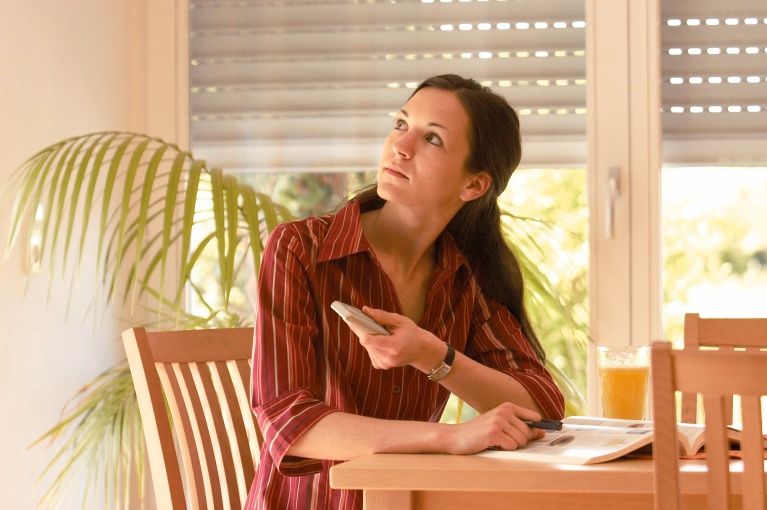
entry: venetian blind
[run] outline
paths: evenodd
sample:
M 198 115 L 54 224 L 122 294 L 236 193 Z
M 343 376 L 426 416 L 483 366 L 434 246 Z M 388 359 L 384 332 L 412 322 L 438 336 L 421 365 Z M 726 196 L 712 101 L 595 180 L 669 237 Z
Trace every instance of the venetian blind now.
M 504 95 L 520 114 L 524 140 L 524 166 L 584 166 L 586 161 L 585 132 L 585 34 L 583 0 L 373 0 L 357 1 L 271 0 L 229 1 L 195 0 L 190 9 L 191 138 L 195 154 L 230 171 L 258 172 L 374 170 L 383 140 L 391 128 L 391 115 L 402 105 L 418 82 L 434 74 L 454 73 L 475 78 Z
M 662 0 L 662 100 L 663 104 L 664 162 L 691 165 L 750 165 L 767 166 L 767 0 Z

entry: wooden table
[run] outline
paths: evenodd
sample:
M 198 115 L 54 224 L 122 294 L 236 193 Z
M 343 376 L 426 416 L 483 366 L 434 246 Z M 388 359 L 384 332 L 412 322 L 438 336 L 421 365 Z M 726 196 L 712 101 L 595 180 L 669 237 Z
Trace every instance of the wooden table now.
M 652 461 L 647 459 L 626 459 L 586 466 L 540 463 L 481 457 L 429 454 L 374 454 L 336 465 L 331 469 L 330 482 L 332 488 L 364 490 L 365 510 L 463 509 L 504 510 L 510 508 L 560 510 L 601 509 L 653 509 Z M 683 503 L 705 508 L 706 467 L 703 461 L 682 460 L 680 484 L 685 495 Z M 731 462 L 733 491 L 740 491 L 741 460 Z M 735 508 L 741 507 L 737 500 Z

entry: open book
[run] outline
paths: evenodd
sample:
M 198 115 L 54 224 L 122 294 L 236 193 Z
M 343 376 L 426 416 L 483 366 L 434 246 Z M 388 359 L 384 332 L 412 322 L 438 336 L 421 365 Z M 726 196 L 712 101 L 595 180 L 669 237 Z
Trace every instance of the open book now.
M 478 453 L 479 456 L 548 462 L 553 463 L 592 464 L 612 460 L 631 453 L 648 453 L 653 439 L 652 422 L 648 421 L 576 416 L 563 419 L 563 428 L 559 431 L 547 431 L 545 437 L 514 451 L 488 450 Z M 705 442 L 703 425 L 680 423 L 678 429 L 682 456 L 689 457 L 694 455 L 702 449 Z M 739 442 L 740 431 L 730 427 L 728 435 L 733 442 Z

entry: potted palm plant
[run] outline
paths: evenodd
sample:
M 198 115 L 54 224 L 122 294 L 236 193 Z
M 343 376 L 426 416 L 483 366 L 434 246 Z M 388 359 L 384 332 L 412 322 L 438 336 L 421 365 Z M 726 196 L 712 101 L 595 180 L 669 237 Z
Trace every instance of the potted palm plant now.
M 272 228 L 291 216 L 285 208 L 217 168 L 211 168 L 174 144 L 141 134 L 124 132 L 99 132 L 68 138 L 42 149 L 18 167 L 7 184 L 5 198 L 15 198 L 5 250 L 10 252 L 18 243 L 25 224 L 33 233 L 23 238 L 34 243 L 34 264 L 45 264 L 50 274 L 83 271 L 81 260 L 87 250 L 97 250 L 97 271 L 101 279 L 104 300 L 126 300 L 134 312 L 144 311 L 144 322 L 159 329 L 180 329 L 235 326 L 250 323 L 253 318 L 234 313 L 232 290 L 242 285 L 243 274 L 257 271 L 264 240 Z M 120 362 L 83 387 L 64 412 L 62 419 L 37 441 L 56 440 L 57 448 L 47 468 L 59 471 L 42 501 L 55 503 L 80 465 L 100 480 L 89 480 L 86 498 L 96 485 L 115 506 L 136 492 L 134 485 L 143 479 L 143 438 L 128 366 Z M 198 299 L 198 314 L 189 313 L 185 306 L 185 292 L 203 294 L 194 272 L 202 261 L 216 261 L 213 270 L 220 300 Z
M 87 250 L 97 250 L 97 271 L 101 280 L 104 300 L 123 300 L 131 305 L 131 310 L 144 312 L 145 324 L 160 329 L 227 327 L 252 324 L 254 317 L 241 305 L 243 281 L 257 273 L 265 238 L 275 225 L 292 217 L 286 208 L 218 168 L 211 168 L 174 144 L 141 134 L 125 132 L 98 132 L 64 139 L 37 152 L 16 170 L 7 184 L 8 198 L 15 199 L 5 251 L 18 245 L 25 224 L 35 232 L 35 261 L 48 265 L 49 273 L 82 271 L 81 258 Z M 42 500 L 54 503 L 66 490 L 78 467 L 85 466 L 89 481 L 86 498 L 98 487 L 110 506 L 128 506 L 132 494 L 143 494 L 143 436 L 130 375 L 126 365 L 120 362 L 87 384 L 65 409 L 64 417 L 37 441 L 55 440 L 56 449 L 46 469 L 58 471 Z M 530 223 L 507 212 L 503 220 L 510 242 L 518 247 L 533 307 L 548 310 L 541 323 L 556 314 L 560 322 L 575 324 L 567 302 L 563 301 L 551 278 L 534 261 L 543 250 L 528 229 L 516 227 Z M 557 366 L 549 365 L 565 394 L 569 412 L 578 412 L 584 404 L 579 391 Z M 217 281 L 216 299 L 210 299 L 202 287 L 199 274 L 204 265 L 207 281 Z M 198 305 L 193 314 L 185 305 L 190 295 Z

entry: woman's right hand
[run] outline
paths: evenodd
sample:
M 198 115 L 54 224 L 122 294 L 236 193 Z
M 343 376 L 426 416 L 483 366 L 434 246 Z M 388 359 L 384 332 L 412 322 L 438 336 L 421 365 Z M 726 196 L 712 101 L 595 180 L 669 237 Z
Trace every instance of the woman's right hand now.
M 472 454 L 494 446 L 506 450 L 515 450 L 533 440 L 538 439 L 544 436 L 544 431 L 539 429 L 531 428 L 523 421 L 535 421 L 541 419 L 540 415 L 536 412 L 514 404 L 510 402 L 506 402 L 466 422 L 450 426 L 445 452 L 452 454 Z

